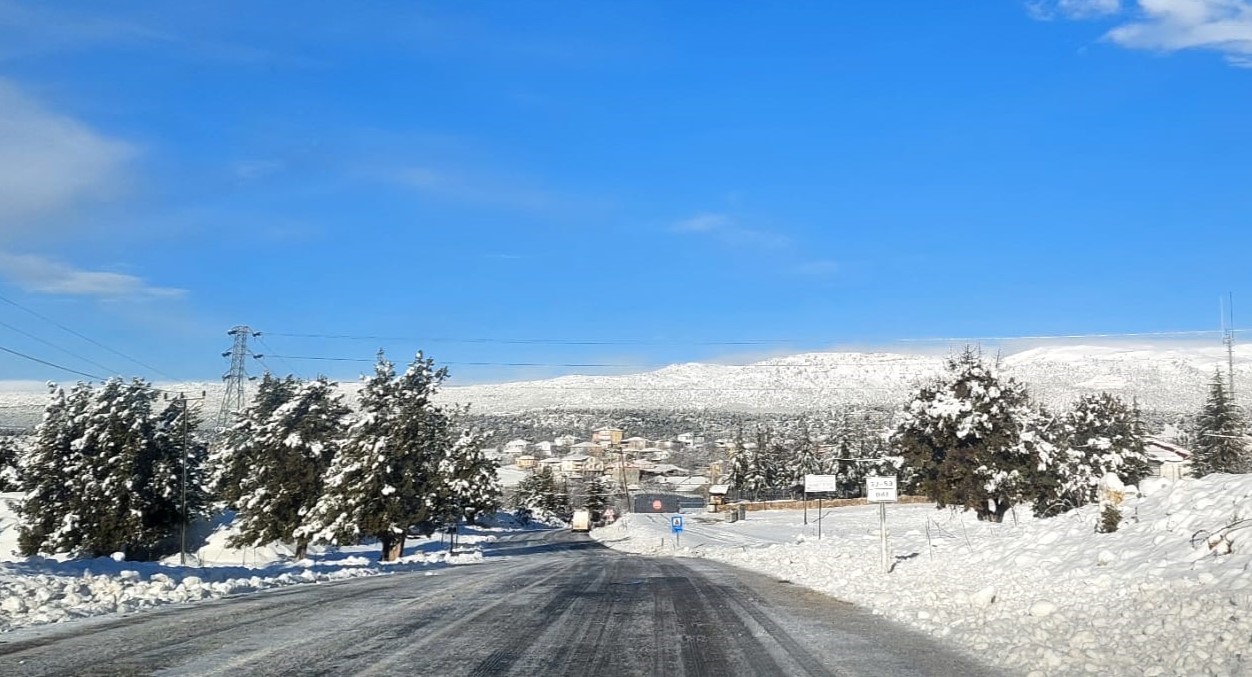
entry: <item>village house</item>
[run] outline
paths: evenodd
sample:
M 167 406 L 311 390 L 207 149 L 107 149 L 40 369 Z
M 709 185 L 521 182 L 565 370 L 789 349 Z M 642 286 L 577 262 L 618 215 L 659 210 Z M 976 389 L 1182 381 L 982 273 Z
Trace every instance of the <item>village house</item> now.
M 1148 436 L 1144 441 L 1144 450 L 1149 462 L 1152 476 L 1173 480 L 1191 476 L 1191 452 L 1187 449 L 1176 444 Z
M 622 444 L 625 449 L 633 451 L 641 451 L 645 449 L 649 446 L 649 440 L 636 436 L 622 440 Z
M 600 458 L 604 457 L 604 448 L 600 445 L 593 442 L 583 442 L 572 445 L 569 449 L 572 454 L 583 454 L 589 456 Z
M 532 454 L 522 454 L 517 457 L 516 464 L 519 469 L 528 470 L 532 470 L 536 468 L 538 463 L 538 458 Z
M 606 446 L 614 446 L 622 444 L 623 434 L 623 429 L 611 428 L 602 428 L 595 431 L 592 436 L 591 441 L 594 443 Z

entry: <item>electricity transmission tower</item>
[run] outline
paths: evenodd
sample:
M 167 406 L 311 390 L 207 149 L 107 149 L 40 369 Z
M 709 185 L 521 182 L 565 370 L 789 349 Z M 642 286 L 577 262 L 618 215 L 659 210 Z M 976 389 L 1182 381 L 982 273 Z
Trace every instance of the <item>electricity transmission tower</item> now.
M 231 349 L 221 354 L 232 359 L 230 369 L 223 377 L 225 389 L 217 421 L 218 428 L 226 428 L 233 424 L 246 405 L 245 385 L 249 378 L 246 372 L 246 358 L 250 353 L 247 342 L 250 337 L 260 336 L 260 332 L 254 332 L 247 325 L 234 326 L 227 334 L 235 338 Z

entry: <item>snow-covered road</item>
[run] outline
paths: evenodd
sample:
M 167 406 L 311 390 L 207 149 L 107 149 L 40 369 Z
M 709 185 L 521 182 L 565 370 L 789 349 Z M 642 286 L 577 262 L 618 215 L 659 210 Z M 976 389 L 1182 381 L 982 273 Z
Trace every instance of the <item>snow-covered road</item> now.
M 15 630 L 0 637 L 0 672 L 7 674 L 245 674 L 598 675 L 982 675 L 987 670 L 929 640 L 882 618 L 791 585 L 711 561 L 642 557 L 615 552 L 581 535 L 550 531 L 504 535 L 487 548 L 481 564 L 288 588 L 136 614 Z
M 971 514 L 935 509 L 933 505 L 894 505 L 887 508 L 891 574 L 882 572 L 877 508 L 865 505 L 824 511 L 823 539 L 819 541 L 813 510 L 806 525 L 800 510 L 749 512 L 746 520 L 727 524 L 702 515 L 687 515 L 681 540 L 673 538 L 667 515 L 632 514 L 592 535 L 615 549 L 641 554 L 717 560 L 811 588 L 913 626 L 950 645 L 993 662 L 1010 672 L 1026 675 L 1252 675 L 1252 475 L 1212 475 L 1199 480 L 1145 482 L 1145 495 L 1122 504 L 1123 521 L 1116 533 L 1096 533 L 1099 506 L 1093 505 L 1050 519 L 1038 519 L 1021 509 L 1001 524 L 980 523 Z

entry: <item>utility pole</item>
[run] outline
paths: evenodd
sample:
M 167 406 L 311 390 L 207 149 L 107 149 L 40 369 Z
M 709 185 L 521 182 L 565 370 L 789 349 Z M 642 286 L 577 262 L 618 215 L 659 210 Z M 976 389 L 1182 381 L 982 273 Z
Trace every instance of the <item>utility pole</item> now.
M 194 398 L 188 398 L 185 393 L 179 392 L 179 401 L 181 405 L 182 421 L 182 441 L 181 480 L 180 484 L 181 502 L 180 553 L 180 565 L 186 565 L 187 547 L 187 532 L 189 524 L 189 514 L 187 502 L 187 492 L 189 469 L 189 450 L 190 446 L 189 423 L 189 401 L 206 400 L 206 393 L 202 391 L 201 396 Z
M 254 332 L 247 325 L 240 325 L 232 328 L 227 334 L 233 337 L 234 341 L 231 349 L 222 353 L 222 357 L 231 357 L 230 371 L 223 375 L 225 389 L 216 425 L 223 429 L 233 425 L 237 416 L 246 406 L 245 384 L 249 379 L 246 370 L 246 358 L 250 353 L 247 342 L 250 337 L 260 336 L 260 332 Z

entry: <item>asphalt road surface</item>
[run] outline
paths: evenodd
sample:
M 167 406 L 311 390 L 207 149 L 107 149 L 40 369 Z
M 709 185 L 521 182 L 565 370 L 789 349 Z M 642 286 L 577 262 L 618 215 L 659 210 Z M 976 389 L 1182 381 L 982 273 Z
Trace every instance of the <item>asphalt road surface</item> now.
M 992 672 L 926 638 L 855 607 L 788 583 L 706 560 L 645 557 L 614 552 L 582 535 L 551 531 L 517 533 L 490 547 L 485 563 L 439 569 L 433 575 L 401 574 L 295 587 L 117 617 L 91 619 L 0 634 L 0 675 L 287 675 L 559 675 L 584 676 L 649 675 L 874 675 L 986 675 Z

